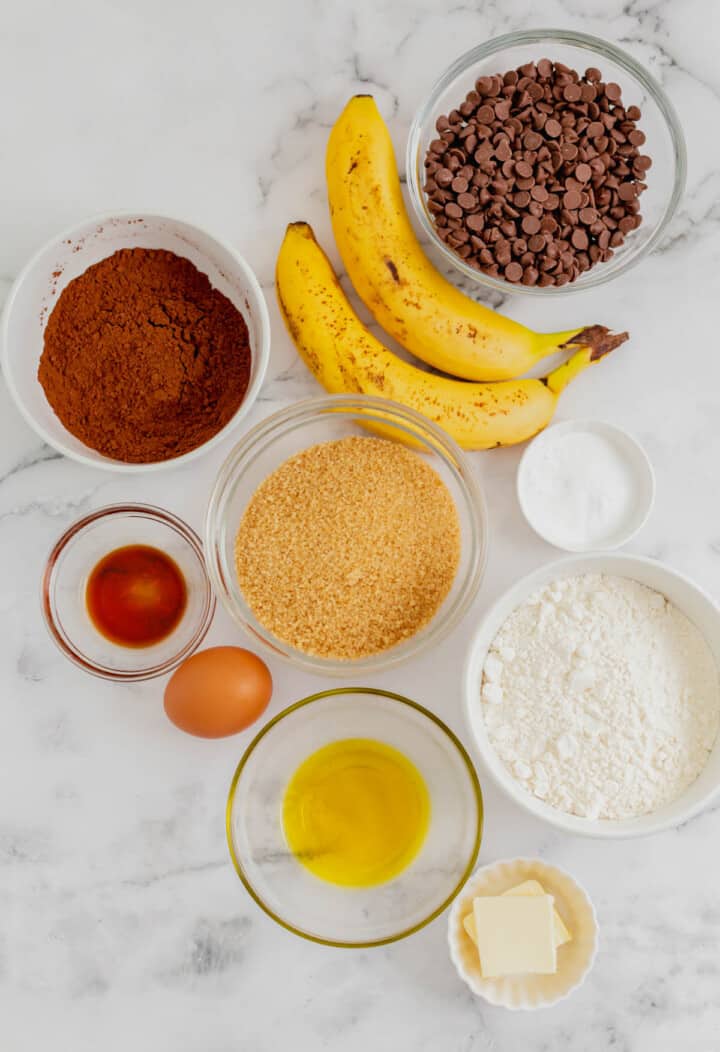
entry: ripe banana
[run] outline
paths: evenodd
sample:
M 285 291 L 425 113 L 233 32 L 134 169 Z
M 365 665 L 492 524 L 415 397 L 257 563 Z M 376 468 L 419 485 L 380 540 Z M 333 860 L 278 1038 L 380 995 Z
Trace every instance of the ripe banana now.
M 475 380 L 500 380 L 521 376 L 541 358 L 560 349 L 586 347 L 600 355 L 616 347 L 619 340 L 600 325 L 549 334 L 538 334 L 463 295 L 432 266 L 416 238 L 404 206 L 391 138 L 372 96 L 358 94 L 349 101 L 332 130 L 327 147 L 326 172 L 332 226 L 340 255 L 357 293 L 379 323 L 404 347 L 426 363 L 450 375 Z
M 463 382 L 423 371 L 398 358 L 373 336 L 355 314 L 309 224 L 300 222 L 288 225 L 276 264 L 276 285 L 279 307 L 300 355 L 324 388 L 331 393 L 360 393 L 389 398 L 411 407 L 438 423 L 466 450 L 482 449 L 525 441 L 547 425 L 553 414 L 559 394 L 574 377 L 604 353 L 584 347 L 545 379 L 524 379 L 489 383 Z

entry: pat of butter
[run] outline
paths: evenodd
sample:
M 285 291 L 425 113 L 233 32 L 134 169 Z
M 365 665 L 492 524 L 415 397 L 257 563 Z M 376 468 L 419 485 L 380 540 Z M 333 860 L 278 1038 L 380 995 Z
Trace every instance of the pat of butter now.
M 553 920 L 553 898 L 549 895 L 512 895 L 476 897 L 473 904 L 478 949 L 483 977 L 492 978 L 525 974 L 554 974 L 557 969 L 555 938 Z
M 539 896 L 545 894 L 545 890 L 538 880 L 529 879 L 503 893 L 503 896 Z M 570 941 L 573 938 L 556 909 L 553 909 L 553 915 L 555 939 L 555 945 L 558 947 Z M 471 910 L 462 921 L 469 938 L 477 945 L 474 914 Z

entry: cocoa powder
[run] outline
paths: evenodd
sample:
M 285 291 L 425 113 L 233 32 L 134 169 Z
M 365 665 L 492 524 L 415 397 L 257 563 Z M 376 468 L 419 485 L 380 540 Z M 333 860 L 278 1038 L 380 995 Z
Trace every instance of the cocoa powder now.
M 177 457 L 206 442 L 228 422 L 243 400 L 250 377 L 250 350 L 247 324 L 235 306 L 189 260 L 164 250 L 134 248 L 119 251 L 87 269 L 64 288 L 46 326 L 38 376 L 49 403 L 66 428 L 82 442 L 110 458 L 133 463 L 155 462 Z

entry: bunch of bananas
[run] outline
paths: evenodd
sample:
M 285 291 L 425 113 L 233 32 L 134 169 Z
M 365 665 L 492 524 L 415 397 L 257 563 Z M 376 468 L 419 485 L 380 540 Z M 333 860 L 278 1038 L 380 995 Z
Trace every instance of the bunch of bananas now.
M 328 393 L 368 393 L 393 399 L 417 410 L 443 427 L 464 449 L 482 449 L 525 441 L 549 423 L 561 391 L 577 374 L 627 339 L 627 334 L 613 334 L 600 325 L 541 335 L 464 296 L 432 266 L 417 240 L 405 210 L 391 139 L 372 97 L 356 96 L 349 102 L 331 132 L 327 150 L 326 173 L 333 230 L 340 254 L 356 291 L 378 322 L 407 350 L 445 375 L 424 371 L 402 360 L 375 338 L 354 312 L 309 224 L 300 222 L 288 226 L 277 262 L 276 285 L 280 309 L 301 357 Z M 515 379 L 548 354 L 565 348 L 574 352 L 567 361 L 542 379 Z

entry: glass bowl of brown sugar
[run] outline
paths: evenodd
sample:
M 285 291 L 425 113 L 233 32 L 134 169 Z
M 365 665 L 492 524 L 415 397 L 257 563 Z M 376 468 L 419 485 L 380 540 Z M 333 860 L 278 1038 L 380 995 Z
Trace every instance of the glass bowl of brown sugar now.
M 262 385 L 269 358 L 270 324 L 264 296 L 253 271 L 233 246 L 183 220 L 151 213 L 132 212 L 101 215 L 85 220 L 48 241 L 25 266 L 9 292 L 0 321 L 0 360 L 8 388 L 18 409 L 41 438 L 60 453 L 84 464 L 115 472 L 138 473 L 177 467 L 212 449 L 236 429 L 250 411 Z
M 470 286 L 486 286 L 498 292 L 552 295 L 590 289 L 622 275 L 658 246 L 683 194 L 686 175 L 686 147 L 676 111 L 659 83 L 627 53 L 600 38 L 564 30 L 540 29 L 504 34 L 466 52 L 443 73 L 415 115 L 408 137 L 406 164 L 410 198 L 418 220 L 442 264 L 454 268 Z
M 416 412 L 391 401 L 367 396 L 344 395 L 310 399 L 273 414 L 243 437 L 223 465 L 210 499 L 206 520 L 206 558 L 213 589 L 231 616 L 248 634 L 294 664 L 319 674 L 340 675 L 394 666 L 433 645 L 457 624 L 478 592 L 486 562 L 488 522 L 485 498 L 465 455 L 441 428 Z

